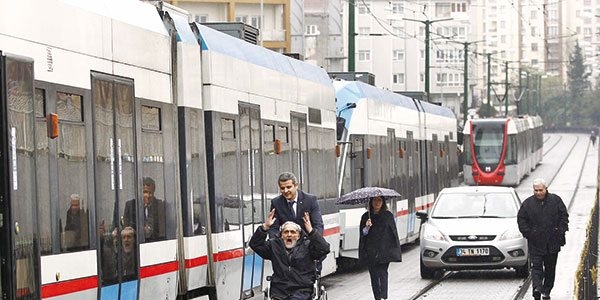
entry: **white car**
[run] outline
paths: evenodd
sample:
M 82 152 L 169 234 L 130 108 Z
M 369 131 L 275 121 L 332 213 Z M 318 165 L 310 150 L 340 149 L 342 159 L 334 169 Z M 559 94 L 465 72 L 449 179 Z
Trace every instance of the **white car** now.
M 419 211 L 417 215 L 423 222 L 420 234 L 420 273 L 422 278 L 427 279 L 433 278 L 437 271 L 450 270 L 485 269 L 514 268 L 518 276 L 525 278 L 529 275 L 529 267 L 527 242 L 518 229 L 517 220 L 517 215 L 521 202 L 515 190 L 510 187 L 488 186 L 463 186 L 442 189 L 429 212 Z

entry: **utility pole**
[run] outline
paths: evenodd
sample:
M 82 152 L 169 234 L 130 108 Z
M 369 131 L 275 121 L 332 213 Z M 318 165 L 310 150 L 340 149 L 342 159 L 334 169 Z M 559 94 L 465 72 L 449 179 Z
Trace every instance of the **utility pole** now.
M 509 90 L 508 73 L 509 65 L 509 61 L 506 61 L 505 64 L 505 105 L 505 117 L 508 117 L 508 103 L 509 99 L 508 94 L 507 96 Z
M 464 62 L 463 85 L 463 115 L 464 121 L 463 119 L 463 124 L 467 122 L 468 116 L 467 112 L 468 110 L 468 54 L 469 50 L 468 49 L 469 45 L 480 42 L 482 42 L 485 40 L 481 40 L 472 42 L 460 42 L 449 40 L 449 42 L 460 44 L 462 44 L 464 49 Z
M 348 72 L 355 72 L 355 0 L 350 0 L 348 2 L 349 14 L 348 12 L 349 17 L 348 38 Z
M 491 83 L 490 79 L 491 73 L 491 57 L 492 53 L 488 53 L 486 54 L 487 56 L 487 112 L 490 113 L 491 113 L 491 92 L 490 94 L 491 87 Z
M 431 102 L 430 95 L 430 85 L 429 72 L 430 66 L 429 59 L 430 53 L 429 49 L 430 35 L 430 24 L 437 22 L 443 21 L 452 20 L 452 18 L 448 18 L 436 20 L 418 20 L 406 18 L 403 18 L 403 20 L 418 22 L 425 24 L 425 90 L 426 98 L 427 102 Z

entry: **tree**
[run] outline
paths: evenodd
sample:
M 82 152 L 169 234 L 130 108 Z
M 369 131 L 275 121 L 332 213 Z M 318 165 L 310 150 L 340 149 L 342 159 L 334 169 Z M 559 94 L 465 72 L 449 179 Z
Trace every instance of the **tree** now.
M 590 74 L 586 70 L 584 63 L 584 59 L 581 48 L 577 41 L 574 50 L 569 59 L 569 64 L 567 73 L 568 75 L 568 86 L 570 99 L 567 99 L 568 103 L 565 103 L 566 107 L 565 116 L 565 121 L 571 123 L 580 123 L 577 121 L 581 121 L 581 109 L 570 109 L 581 107 L 583 96 L 589 91 L 591 86 L 589 79 Z M 573 119 L 576 122 L 572 122 Z

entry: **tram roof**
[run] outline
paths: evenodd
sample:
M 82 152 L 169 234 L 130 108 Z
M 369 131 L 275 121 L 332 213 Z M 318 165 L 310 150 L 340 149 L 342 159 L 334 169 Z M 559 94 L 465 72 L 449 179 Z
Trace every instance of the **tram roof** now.
M 411 98 L 385 90 L 373 86 L 359 81 L 334 81 L 334 87 L 336 91 L 337 104 L 338 108 L 343 108 L 349 103 L 355 103 L 362 99 L 369 99 L 384 102 L 414 110 L 418 110 L 414 102 Z
M 142 2 L 138 0 L 105 0 L 101 1 L 95 0 L 61 0 L 61 1 L 70 5 L 76 7 L 126 23 L 132 25 L 167 36 L 168 36 L 168 33 L 159 15 L 158 15 L 156 7 L 150 4 Z
M 414 110 L 419 110 L 416 105 L 414 100 L 409 97 L 373 86 L 359 81 L 334 81 L 334 87 L 336 91 L 337 103 L 338 109 L 344 108 L 348 103 L 355 103 L 361 99 L 371 99 L 392 104 Z M 433 104 L 423 101 L 419 101 L 422 107 L 424 112 L 445 117 L 455 118 L 454 114 L 449 108 Z
M 229 56 L 257 65 L 296 77 L 326 85 L 331 85 L 331 80 L 326 72 L 321 68 L 281 54 L 266 48 L 246 42 L 240 39 L 218 31 L 195 22 L 195 25 L 198 29 L 202 50 L 207 51 L 214 51 Z

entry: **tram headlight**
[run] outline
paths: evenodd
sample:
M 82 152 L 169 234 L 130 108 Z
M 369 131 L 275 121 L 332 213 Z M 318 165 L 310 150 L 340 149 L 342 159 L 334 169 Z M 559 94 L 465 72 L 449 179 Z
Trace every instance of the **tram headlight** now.
M 432 225 L 428 224 L 428 225 L 424 227 L 423 235 L 423 239 L 429 240 L 440 241 L 446 241 L 446 239 L 439 229 Z

